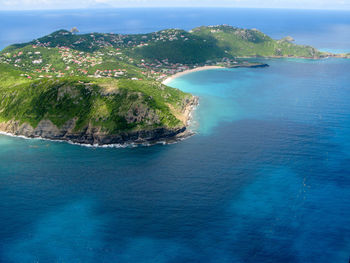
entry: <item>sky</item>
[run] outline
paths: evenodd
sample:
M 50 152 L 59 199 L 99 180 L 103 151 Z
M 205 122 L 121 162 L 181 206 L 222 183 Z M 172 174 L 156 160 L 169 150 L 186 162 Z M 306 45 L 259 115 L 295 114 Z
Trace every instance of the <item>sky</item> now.
M 304 9 L 331 9 L 350 10 L 350 0 L 0 0 L 0 10 L 18 10 L 63 9 L 94 8 L 143 7 L 228 7 L 261 8 L 281 8 Z

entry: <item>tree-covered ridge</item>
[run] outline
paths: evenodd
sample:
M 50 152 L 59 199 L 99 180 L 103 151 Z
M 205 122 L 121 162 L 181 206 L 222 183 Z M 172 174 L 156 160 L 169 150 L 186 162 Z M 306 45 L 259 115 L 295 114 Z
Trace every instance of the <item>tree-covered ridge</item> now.
M 292 43 L 293 39 L 289 37 L 279 40 L 275 40 L 255 29 L 242 29 L 229 26 L 202 26 L 188 32 L 180 29 L 171 29 L 145 34 L 103 34 L 99 33 L 81 34 L 75 34 L 65 30 L 60 30 L 28 43 L 13 45 L 6 48 L 0 53 L 0 63 L 12 65 L 23 72 L 29 78 L 45 78 L 79 76 L 93 77 L 97 78 L 108 77 L 123 79 L 161 80 L 167 76 L 196 66 L 211 65 L 231 66 L 241 62 L 240 57 L 254 57 L 258 56 L 271 57 L 299 57 L 318 58 L 326 55 L 309 46 L 296 45 Z
M 181 57 L 173 62 L 186 63 L 199 63 L 204 62 L 209 59 L 220 58 L 227 56 L 253 56 L 257 55 L 266 56 L 301 56 L 314 57 L 322 54 L 312 47 L 293 44 L 286 40 L 274 40 L 263 33 L 255 29 L 244 29 L 223 25 L 221 26 L 204 26 L 196 28 L 188 32 L 180 29 L 171 29 L 145 34 L 103 34 L 99 33 L 81 34 L 74 34 L 68 31 L 64 30 L 57 31 L 49 35 L 30 42 L 25 44 L 13 45 L 5 49 L 4 52 L 8 52 L 29 45 L 54 48 L 61 47 L 68 47 L 72 49 L 91 53 L 106 48 L 123 49 L 132 57 L 136 57 L 141 56 L 145 59 L 161 59 L 168 58 L 171 62 L 176 57 L 174 53 Z M 157 50 L 158 57 L 153 51 Z
M 292 43 L 293 39 L 289 37 L 284 38 L 280 40 L 275 40 L 256 29 L 243 29 L 230 26 L 209 26 L 207 27 L 199 27 L 192 30 L 191 32 L 196 35 L 206 37 L 211 37 L 217 40 L 218 46 L 223 49 L 225 53 L 236 57 L 255 56 L 275 56 L 302 57 L 315 58 L 322 56 L 322 53 L 310 46 L 299 45 Z

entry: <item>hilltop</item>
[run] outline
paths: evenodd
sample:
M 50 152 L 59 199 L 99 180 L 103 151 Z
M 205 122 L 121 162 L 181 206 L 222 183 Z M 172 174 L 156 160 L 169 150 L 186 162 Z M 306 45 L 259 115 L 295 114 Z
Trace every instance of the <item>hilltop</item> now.
M 172 139 L 185 133 L 191 110 L 198 100 L 190 94 L 162 85 L 161 81 L 173 74 L 202 66 L 247 67 L 266 66 L 262 64 L 246 62 L 241 57 L 291 57 L 320 58 L 328 55 L 309 46 L 295 45 L 291 37 L 275 40 L 255 29 L 242 29 L 223 25 L 199 27 L 188 32 L 180 29 L 171 29 L 145 34 L 104 34 L 98 33 L 76 34 L 66 30 L 61 30 L 27 43 L 11 45 L 0 52 L 0 130 L 13 134 L 71 141 L 92 144 L 102 144 L 140 142 L 149 142 Z
M 21 73 L 12 68 L 5 68 L 1 65 L 0 70 L 9 72 L 0 76 L 0 130 L 11 134 L 70 141 L 87 144 L 113 144 L 153 142 L 159 140 L 173 139 L 185 132 L 191 109 L 197 102 L 196 98 L 191 95 L 169 87 L 155 81 L 146 80 L 137 82 L 129 79 L 119 79 L 74 77 L 31 80 L 21 77 Z

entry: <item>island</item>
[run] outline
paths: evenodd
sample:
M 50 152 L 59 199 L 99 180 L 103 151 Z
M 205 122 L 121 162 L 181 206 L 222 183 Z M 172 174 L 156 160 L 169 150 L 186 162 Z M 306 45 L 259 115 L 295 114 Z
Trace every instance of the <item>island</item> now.
M 191 113 L 198 103 L 197 97 L 166 85 L 175 74 L 211 68 L 258 67 L 267 67 L 267 64 L 248 61 L 247 58 L 270 57 L 278 58 L 289 57 L 317 59 L 335 55 L 323 53 L 312 47 L 294 44 L 291 37 L 275 40 L 256 29 L 245 29 L 224 25 L 204 26 L 187 31 L 178 29 L 171 29 L 145 34 L 112 34 L 98 33 L 80 34 L 77 28 L 70 30 L 61 30 L 27 43 L 11 45 L 0 52 L 0 132 L 24 137 L 69 141 L 75 143 L 99 146 L 104 145 L 149 144 L 161 142 L 173 142 L 194 134 L 188 129 Z

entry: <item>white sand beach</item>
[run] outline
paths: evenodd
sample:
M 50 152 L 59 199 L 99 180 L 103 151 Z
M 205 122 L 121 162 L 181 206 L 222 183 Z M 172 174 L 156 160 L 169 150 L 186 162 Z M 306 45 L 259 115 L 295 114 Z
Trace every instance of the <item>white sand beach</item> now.
M 225 67 L 217 66 L 202 66 L 204 67 L 199 67 L 181 72 L 175 74 L 165 79 L 162 83 L 162 84 L 166 85 L 176 78 L 193 72 L 206 70 L 213 69 L 223 68 Z

